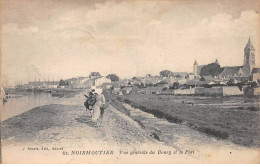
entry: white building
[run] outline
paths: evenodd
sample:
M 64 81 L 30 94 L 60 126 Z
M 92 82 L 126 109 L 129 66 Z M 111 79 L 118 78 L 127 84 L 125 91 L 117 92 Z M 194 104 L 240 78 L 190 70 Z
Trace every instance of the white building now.
M 101 78 L 96 78 L 95 81 L 95 86 L 100 86 L 105 83 L 111 83 L 111 80 L 107 78 L 103 77 L 99 77 Z

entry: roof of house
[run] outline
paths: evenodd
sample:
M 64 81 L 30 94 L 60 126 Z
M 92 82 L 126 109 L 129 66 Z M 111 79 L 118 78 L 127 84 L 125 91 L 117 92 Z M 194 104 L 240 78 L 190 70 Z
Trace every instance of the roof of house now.
M 167 89 L 162 92 L 166 93 L 173 93 L 174 90 L 172 89 Z
M 239 70 L 240 69 L 244 67 L 242 66 L 234 66 L 230 67 L 224 67 L 224 69 L 219 75 L 220 77 L 233 76 L 236 74 L 238 74 Z
M 185 83 L 189 86 L 193 86 L 198 85 L 196 86 L 204 85 L 210 83 L 210 81 L 205 81 L 191 80 L 187 80 L 187 83 Z
M 189 73 L 185 72 L 172 72 L 174 77 L 179 77 L 183 78 Z
M 91 71 L 90 76 L 100 76 L 99 72 L 92 72 Z
M 115 88 L 121 88 L 121 85 L 118 83 L 112 83 L 112 86 Z
M 132 89 L 133 91 L 137 91 L 141 89 L 140 88 L 136 86 L 133 86 Z
M 253 71 L 252 69 L 251 74 L 260 73 L 260 68 L 253 68 Z
M 248 77 L 250 73 L 249 73 L 248 69 L 244 68 L 240 68 L 238 72 L 238 75 L 241 77 Z
M 202 68 L 203 67 L 207 65 L 199 65 L 198 68 Z
M 102 86 L 112 85 L 112 83 L 103 83 Z
M 133 88 L 131 87 L 125 87 L 120 90 L 131 90 Z
M 86 82 L 93 82 L 94 84 L 95 78 L 90 78 L 85 81 Z
M 171 84 L 177 81 L 176 80 L 175 78 L 166 78 L 164 79 L 163 80 L 163 81 L 169 83 L 167 84 Z
M 111 82 L 111 79 L 104 77 L 97 77 L 93 79 L 98 80 L 102 79 L 105 80 L 110 80 Z
M 200 74 L 202 67 L 206 66 L 204 65 L 200 65 L 198 66 L 197 67 L 197 73 Z
M 203 78 L 207 81 L 211 81 L 215 79 L 210 75 L 207 76 L 202 76 L 202 78 Z
M 210 85 L 217 84 L 213 81 L 212 81 L 208 83 Z
M 165 88 L 163 87 L 148 87 L 147 90 L 158 92 L 156 91 L 163 91 L 161 90 Z
M 168 84 L 168 82 L 163 80 L 157 83 L 159 85 L 164 84 Z
M 122 90 L 120 89 L 113 89 L 113 92 L 122 92 Z
M 152 77 L 144 79 L 143 83 L 153 83 L 154 84 L 159 82 L 163 79 L 160 77 Z

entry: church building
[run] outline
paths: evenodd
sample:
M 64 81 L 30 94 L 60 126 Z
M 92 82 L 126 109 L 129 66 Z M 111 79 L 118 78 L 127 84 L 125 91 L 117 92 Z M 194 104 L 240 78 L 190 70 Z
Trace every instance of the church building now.
M 243 66 L 238 66 L 224 67 L 223 72 L 219 74 L 219 78 L 225 79 L 234 78 L 240 79 L 240 80 L 244 78 L 244 79 L 248 79 L 251 73 L 254 68 L 255 64 L 255 49 L 249 37 L 248 43 L 244 49 L 244 61 Z
M 248 80 L 249 76 L 252 75 L 257 75 L 254 73 L 259 73 L 260 69 L 260 68 L 255 68 L 255 49 L 249 37 L 248 43 L 244 49 L 244 62 L 242 66 L 233 66 L 221 67 L 222 71 L 218 76 L 219 79 L 227 79 L 234 78 L 240 80 Z M 198 65 L 197 61 L 196 60 L 193 66 L 193 71 L 195 75 L 200 75 L 201 68 L 206 65 Z M 215 63 L 219 64 L 218 60 L 216 60 Z
M 203 67 L 207 65 L 198 65 L 197 61 L 195 60 L 193 67 L 193 74 L 194 72 L 195 76 L 199 76 L 202 68 Z M 214 63 L 219 65 L 219 63 L 217 59 L 216 60 Z

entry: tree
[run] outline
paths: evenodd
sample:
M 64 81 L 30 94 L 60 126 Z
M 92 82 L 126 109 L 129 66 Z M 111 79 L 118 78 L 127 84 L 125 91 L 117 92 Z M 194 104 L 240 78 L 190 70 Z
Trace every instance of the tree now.
M 201 69 L 200 75 L 203 76 L 207 76 L 211 75 L 213 77 L 218 76 L 222 71 L 223 70 L 219 67 L 221 66 L 215 63 L 210 63 L 212 64 L 209 64 L 205 66 L 204 65 Z
M 164 77 L 168 77 L 173 76 L 173 72 L 172 72 L 168 70 L 164 70 L 160 72 L 160 76 Z
M 177 78 L 182 78 L 182 76 L 178 74 L 174 76 Z
M 65 80 L 61 79 L 59 83 L 59 86 L 68 86 L 69 84 L 69 82 Z
M 146 74 L 146 78 L 152 77 L 151 76 L 151 74 Z
M 59 83 L 59 86 L 65 86 L 66 84 L 65 80 L 61 79 Z
M 119 77 L 115 74 L 110 74 L 105 77 L 109 79 L 113 82 L 118 81 L 119 81 Z
M 172 86 L 171 85 L 170 89 L 179 89 L 180 87 L 180 86 L 179 82 L 174 82 Z
M 156 82 L 155 86 L 160 86 L 165 84 L 169 84 L 165 81 L 161 81 L 157 83 Z
M 250 86 L 254 88 L 257 88 L 258 86 L 258 85 L 256 81 L 252 81 L 254 82 L 250 83 Z
M 89 76 L 91 78 L 96 77 L 100 77 L 101 76 L 99 72 L 91 72 Z
M 166 91 L 167 89 L 165 86 L 162 90 L 162 91 Z

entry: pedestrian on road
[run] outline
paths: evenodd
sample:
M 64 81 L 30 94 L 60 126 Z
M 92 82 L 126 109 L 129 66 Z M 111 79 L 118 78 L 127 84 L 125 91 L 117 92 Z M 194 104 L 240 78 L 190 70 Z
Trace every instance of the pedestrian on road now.
M 99 126 L 102 120 L 101 119 L 101 109 L 104 108 L 106 100 L 105 102 L 105 98 L 103 94 L 101 93 L 103 92 L 102 89 L 96 89 L 96 94 L 97 92 L 96 98 L 96 102 L 94 106 L 93 107 L 94 110 L 93 111 L 92 121 L 96 123 L 97 125 L 98 126 Z

